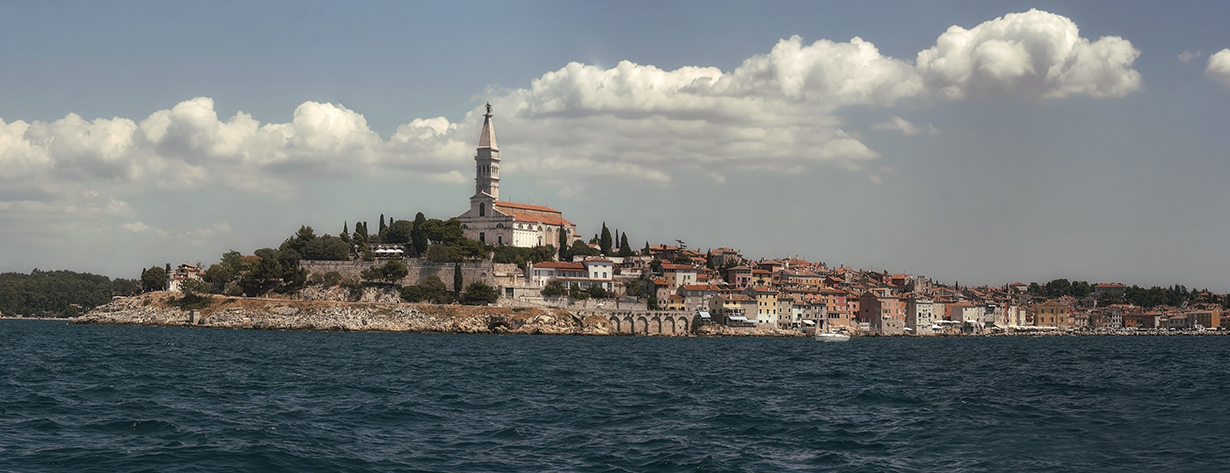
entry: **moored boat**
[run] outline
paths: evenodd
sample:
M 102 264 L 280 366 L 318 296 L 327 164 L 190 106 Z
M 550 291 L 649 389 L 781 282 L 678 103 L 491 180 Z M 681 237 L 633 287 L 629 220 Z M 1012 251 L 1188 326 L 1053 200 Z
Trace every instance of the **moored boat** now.
M 816 341 L 827 342 L 848 342 L 851 338 L 849 334 L 836 332 L 817 332 L 814 337 Z

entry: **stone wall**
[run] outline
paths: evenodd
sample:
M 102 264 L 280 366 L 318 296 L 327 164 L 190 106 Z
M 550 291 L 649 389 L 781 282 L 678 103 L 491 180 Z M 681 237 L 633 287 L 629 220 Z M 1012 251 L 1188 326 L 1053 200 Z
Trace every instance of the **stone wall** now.
M 309 277 L 318 274 L 322 275 L 329 272 L 336 272 L 345 277 L 359 277 L 361 272 L 373 266 L 382 265 L 389 261 L 400 261 L 409 269 L 409 275 L 397 283 L 403 285 L 417 285 L 422 280 L 432 275 L 439 277 L 447 287 L 452 288 L 455 265 L 460 264 L 465 285 L 480 281 L 493 286 L 500 286 L 495 277 L 496 273 L 506 274 L 517 271 L 516 265 L 496 264 L 489 261 L 454 263 L 437 263 L 415 258 L 406 258 L 402 259 L 381 259 L 377 261 L 301 261 L 300 265 L 309 272 Z

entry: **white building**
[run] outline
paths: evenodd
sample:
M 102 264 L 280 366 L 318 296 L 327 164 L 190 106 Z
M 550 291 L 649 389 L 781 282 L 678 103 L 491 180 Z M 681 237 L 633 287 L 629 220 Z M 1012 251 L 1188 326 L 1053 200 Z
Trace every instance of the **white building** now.
M 573 262 L 547 262 L 531 264 L 528 269 L 532 285 L 540 288 L 546 286 L 549 282 L 557 280 L 563 283 L 565 287 L 571 287 L 574 283 L 584 290 L 594 286 L 599 286 L 608 291 L 613 291 L 613 265 L 611 261 L 603 258 L 592 258 L 579 263 Z
M 490 103 L 487 108 L 475 158 L 476 164 L 475 178 L 477 191 L 470 199 L 470 209 L 458 217 L 466 237 L 491 245 L 524 247 L 547 246 L 560 247 L 561 235 L 564 244 L 569 245 L 577 238 L 575 225 L 562 217 L 562 213 L 549 207 L 509 202 L 499 201 L 499 170 L 500 158 L 494 131 Z
M 932 335 L 938 331 L 933 328 L 937 319 L 933 310 L 933 301 L 927 298 L 919 297 L 911 297 L 906 300 L 905 326 L 915 335 Z

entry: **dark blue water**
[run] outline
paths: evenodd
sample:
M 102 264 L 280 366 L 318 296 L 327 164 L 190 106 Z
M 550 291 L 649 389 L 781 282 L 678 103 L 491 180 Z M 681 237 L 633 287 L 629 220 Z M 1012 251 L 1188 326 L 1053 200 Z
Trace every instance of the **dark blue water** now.
M 295 471 L 875 471 L 1016 472 L 1045 471 L 1230 471 L 1230 337 L 857 339 L 845 344 L 824 344 L 805 339 L 693 339 L 267 332 L 68 325 L 58 322 L 0 321 L 0 471 Z

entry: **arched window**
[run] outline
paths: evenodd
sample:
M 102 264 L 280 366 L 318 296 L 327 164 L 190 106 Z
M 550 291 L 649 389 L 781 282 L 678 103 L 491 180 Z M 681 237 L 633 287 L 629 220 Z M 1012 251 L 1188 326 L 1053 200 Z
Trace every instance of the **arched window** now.
M 485 203 L 480 203 L 479 206 L 479 215 L 480 217 L 485 216 Z

